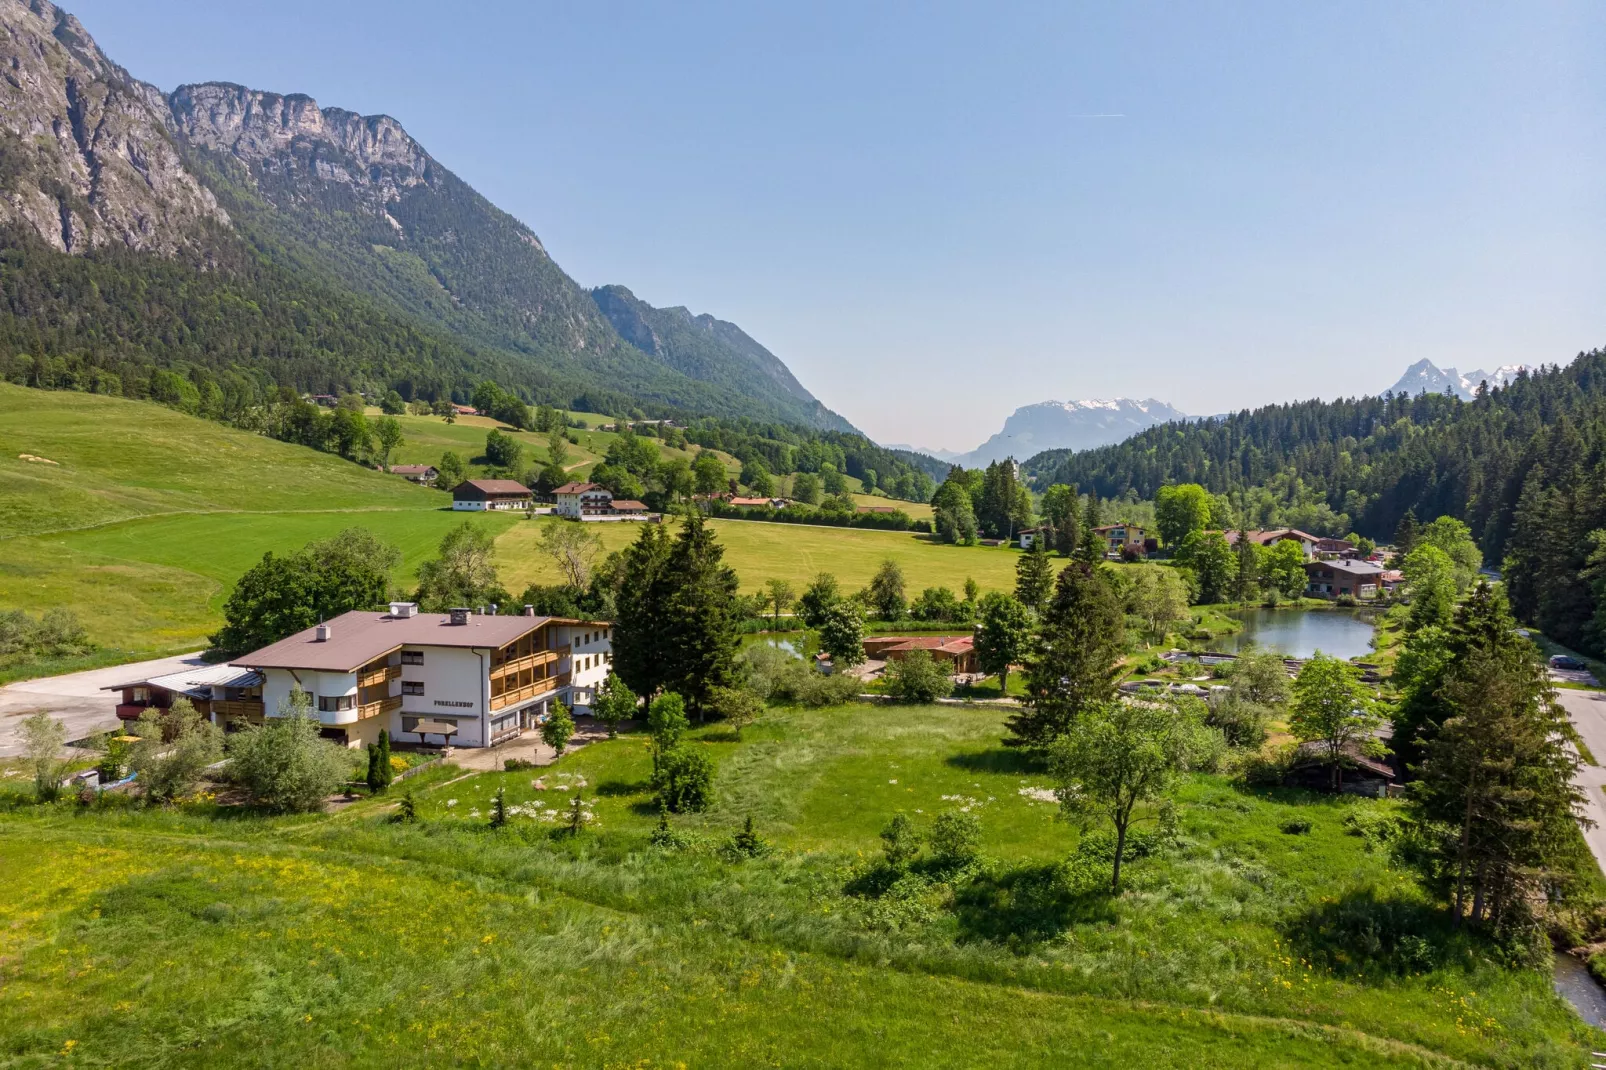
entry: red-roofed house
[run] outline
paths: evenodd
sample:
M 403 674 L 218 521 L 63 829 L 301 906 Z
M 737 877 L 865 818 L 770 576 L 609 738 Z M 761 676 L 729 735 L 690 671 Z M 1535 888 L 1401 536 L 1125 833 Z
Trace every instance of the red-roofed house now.
M 412 482 L 422 485 L 433 485 L 438 475 L 438 471 L 434 466 L 426 464 L 404 464 L 390 466 L 391 474 L 399 475 Z
M 522 510 L 533 507 L 533 495 L 530 489 L 513 480 L 495 479 L 466 480 L 453 490 L 453 510 L 466 511 Z
M 916 650 L 926 650 L 937 662 L 947 664 L 951 673 L 973 673 L 978 672 L 973 635 L 957 636 L 874 636 L 864 639 L 863 646 L 865 656 L 871 660 L 900 661 Z

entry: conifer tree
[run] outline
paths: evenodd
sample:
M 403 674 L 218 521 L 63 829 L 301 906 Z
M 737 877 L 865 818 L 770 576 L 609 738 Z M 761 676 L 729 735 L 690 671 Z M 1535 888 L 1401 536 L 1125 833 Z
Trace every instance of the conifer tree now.
M 1464 918 L 1505 929 L 1521 920 L 1544 875 L 1571 847 L 1575 814 L 1583 799 L 1571 781 L 1580 760 L 1565 744 L 1565 723 L 1535 649 L 1525 642 L 1491 641 L 1494 631 L 1509 635 L 1516 626 L 1499 595 L 1481 583 L 1458 625 L 1463 634 L 1453 641 L 1439 693 L 1445 717 L 1427 743 L 1420 781 L 1413 786 L 1412 811 L 1453 888 L 1452 899 L 1457 925 Z M 1433 836 L 1434 827 L 1449 827 L 1453 835 Z
M 1035 611 L 1041 611 L 1052 591 L 1054 582 L 1053 567 L 1047 551 L 1046 539 L 1033 539 L 1031 547 L 1016 562 L 1016 573 L 1015 597 L 1022 604 Z
M 1060 571 L 1053 598 L 1044 612 L 1039 636 L 1026 668 L 1026 694 L 1022 710 L 1011 718 L 1008 725 L 1016 740 L 1040 747 L 1070 730 L 1080 712 L 1092 704 L 1108 700 L 1114 695 L 1117 664 L 1124 648 L 1124 615 L 1115 592 L 1101 570 L 1075 561 Z

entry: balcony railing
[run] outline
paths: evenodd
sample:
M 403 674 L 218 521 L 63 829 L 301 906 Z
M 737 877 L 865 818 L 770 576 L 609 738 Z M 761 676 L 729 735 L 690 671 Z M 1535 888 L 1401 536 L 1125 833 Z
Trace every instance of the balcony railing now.
M 400 695 L 383 699 L 379 701 L 368 703 L 358 707 L 358 720 L 390 713 L 399 710 L 403 704 Z
M 214 700 L 211 704 L 212 713 L 219 717 L 240 717 L 261 720 L 264 715 L 264 705 L 261 699 L 238 699 L 234 700 Z
M 493 668 L 491 674 L 493 678 L 520 671 L 526 668 L 533 668 L 546 663 L 558 660 L 560 656 L 556 651 L 544 650 L 497 664 Z
M 490 703 L 490 709 L 494 711 L 554 690 L 561 686 L 559 676 L 546 676 L 522 687 L 510 689 L 492 697 Z
M 380 685 L 401 678 L 402 672 L 401 666 L 385 666 L 364 672 L 358 676 L 358 688 L 367 688 Z

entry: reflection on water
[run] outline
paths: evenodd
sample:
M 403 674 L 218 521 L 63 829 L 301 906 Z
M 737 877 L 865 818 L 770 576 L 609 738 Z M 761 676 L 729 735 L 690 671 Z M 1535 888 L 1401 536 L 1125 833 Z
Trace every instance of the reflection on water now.
M 1334 609 L 1306 610 L 1282 609 L 1254 609 L 1228 613 L 1244 625 L 1242 632 L 1214 641 L 1211 645 L 1233 653 L 1255 648 L 1275 651 L 1291 657 L 1308 658 L 1318 651 L 1344 659 L 1362 657 L 1370 652 L 1374 630 L 1373 611 Z
M 1572 956 L 1564 953 L 1556 953 L 1554 957 L 1553 980 L 1554 990 L 1571 1004 L 1585 1021 L 1597 1027 L 1606 1028 L 1606 992 L 1590 974 L 1585 964 Z

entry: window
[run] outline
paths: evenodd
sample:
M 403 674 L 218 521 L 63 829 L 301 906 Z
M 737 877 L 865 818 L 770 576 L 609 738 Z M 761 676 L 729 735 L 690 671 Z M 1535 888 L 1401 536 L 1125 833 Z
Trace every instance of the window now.
M 355 697 L 351 695 L 342 695 L 340 696 L 319 696 L 318 707 L 321 712 L 335 712 L 354 709 Z
M 133 693 L 133 703 L 148 703 L 150 700 L 150 690 L 146 687 L 137 687 L 132 689 Z
M 401 654 L 401 664 L 420 666 L 424 664 L 424 653 L 421 651 L 408 651 L 404 650 Z
M 403 681 L 402 686 L 402 694 L 405 696 L 423 696 L 425 693 L 425 687 L 423 681 Z

